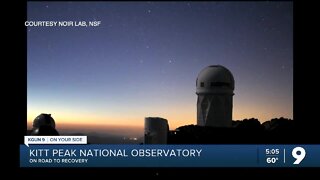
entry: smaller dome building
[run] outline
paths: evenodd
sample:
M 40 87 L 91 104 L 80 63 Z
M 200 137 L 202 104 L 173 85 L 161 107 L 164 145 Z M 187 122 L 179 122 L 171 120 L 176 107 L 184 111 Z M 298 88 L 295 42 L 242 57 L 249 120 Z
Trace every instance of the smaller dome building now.
M 34 119 L 33 124 L 33 129 L 31 135 L 59 135 L 58 131 L 55 128 L 55 122 L 53 118 L 52 119 L 51 114 L 48 114 L 42 113 Z

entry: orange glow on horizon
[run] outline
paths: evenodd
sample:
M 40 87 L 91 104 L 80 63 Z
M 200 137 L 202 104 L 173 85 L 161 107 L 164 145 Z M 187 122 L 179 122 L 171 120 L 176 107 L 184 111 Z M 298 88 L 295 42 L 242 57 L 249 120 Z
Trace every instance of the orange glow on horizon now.
M 76 111 L 76 109 L 58 109 L 37 107 L 29 108 L 27 118 L 28 128 L 33 126 L 32 125 L 33 120 L 41 113 L 52 113 L 52 116 L 55 120 L 57 128 L 64 126 L 71 126 L 82 128 L 86 128 L 87 126 L 104 127 L 108 126 L 135 127 L 139 128 L 144 127 L 144 117 L 161 117 L 167 119 L 169 124 L 169 128 L 173 130 L 181 126 L 193 124 L 197 124 L 196 113 L 196 108 L 194 104 L 188 103 L 184 104 L 175 104 L 168 106 L 160 106 L 156 108 L 144 107 L 132 110 L 133 109 L 124 109 L 123 112 L 113 112 L 115 113 L 99 111 Z M 271 104 L 267 104 L 264 102 L 255 103 L 251 104 L 247 102 L 245 103 L 239 103 L 239 101 L 235 101 L 233 105 L 233 120 L 242 120 L 246 118 L 257 118 L 262 123 L 271 119 L 283 117 L 292 119 L 292 107 L 288 107 Z M 274 112 L 272 113 L 263 113 L 265 112 Z M 37 108 L 37 112 L 33 110 Z
M 53 116 L 54 120 L 55 118 L 57 128 L 64 127 L 81 128 L 85 128 L 91 126 L 93 126 L 97 128 L 109 126 L 129 127 L 138 128 L 143 128 L 144 126 L 144 117 L 137 119 L 132 118 L 130 119 L 123 120 L 119 119 L 109 120 L 101 120 L 104 118 L 99 118 L 88 120 L 84 118 L 61 118 L 58 116 Z M 195 124 L 197 124 L 197 120 L 194 116 L 190 117 L 186 116 L 177 116 L 171 115 L 173 116 L 166 116 L 168 117 L 160 116 L 157 117 L 163 117 L 167 119 L 169 124 L 170 130 L 173 130 L 181 126 Z M 262 123 L 266 121 L 261 121 L 261 117 L 266 118 L 270 117 L 269 119 L 282 117 L 291 118 L 292 120 L 292 117 L 284 116 L 280 116 L 264 115 L 260 117 L 253 116 L 254 113 L 249 112 L 245 114 L 239 113 L 234 113 L 233 118 L 233 120 L 242 120 L 246 118 L 248 119 L 251 118 L 257 118 Z M 32 123 L 34 118 L 29 118 L 27 122 L 29 130 L 31 127 L 32 129 Z M 252 114 L 253 115 L 248 115 L 248 114 Z M 135 123 L 138 122 L 140 123 Z

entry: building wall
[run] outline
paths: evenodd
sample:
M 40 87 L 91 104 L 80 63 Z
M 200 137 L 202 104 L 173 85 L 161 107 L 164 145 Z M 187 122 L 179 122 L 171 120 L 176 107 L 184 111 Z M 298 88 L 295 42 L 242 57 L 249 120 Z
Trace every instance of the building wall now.
M 232 123 L 232 117 L 233 99 L 232 95 L 224 94 L 212 94 L 208 95 L 198 95 L 197 106 L 197 125 L 202 126 L 223 127 L 231 127 Z

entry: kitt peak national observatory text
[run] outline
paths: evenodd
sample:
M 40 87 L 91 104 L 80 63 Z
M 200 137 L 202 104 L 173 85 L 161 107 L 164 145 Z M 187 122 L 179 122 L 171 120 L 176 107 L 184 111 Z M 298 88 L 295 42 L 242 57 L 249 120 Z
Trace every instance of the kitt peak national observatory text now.
M 28 27 L 96 27 L 101 25 L 101 21 L 25 21 L 24 25 Z
M 200 157 L 201 155 L 202 149 L 133 149 L 129 151 L 125 149 L 30 149 L 29 152 L 29 156 L 32 157 L 67 157 L 65 158 L 72 157 Z

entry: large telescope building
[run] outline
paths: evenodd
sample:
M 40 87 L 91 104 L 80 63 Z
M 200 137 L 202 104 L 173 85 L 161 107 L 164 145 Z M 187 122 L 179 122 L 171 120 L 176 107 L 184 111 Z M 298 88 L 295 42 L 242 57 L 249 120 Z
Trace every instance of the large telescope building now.
M 224 127 L 231 127 L 232 123 L 233 96 L 234 86 L 235 85 L 234 78 L 231 72 L 226 68 L 220 65 L 212 65 L 203 69 L 199 74 L 196 81 L 196 94 L 198 95 L 197 104 L 197 125 L 201 126 Z

